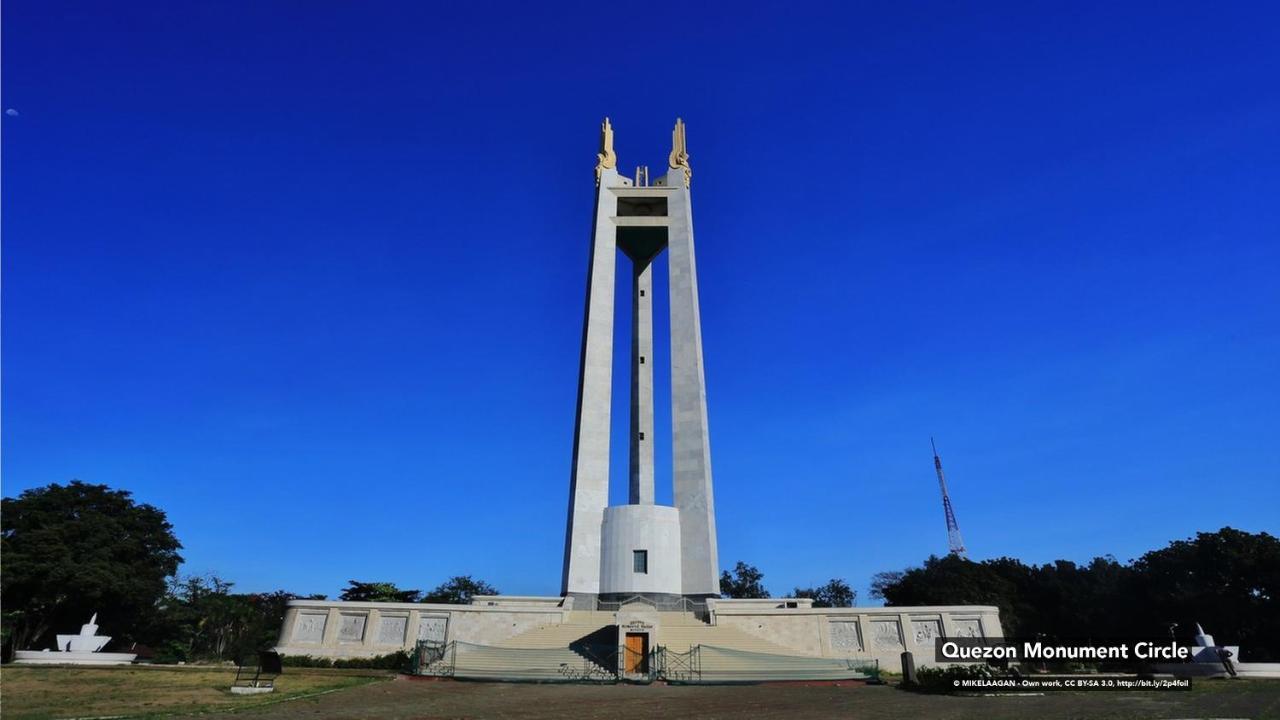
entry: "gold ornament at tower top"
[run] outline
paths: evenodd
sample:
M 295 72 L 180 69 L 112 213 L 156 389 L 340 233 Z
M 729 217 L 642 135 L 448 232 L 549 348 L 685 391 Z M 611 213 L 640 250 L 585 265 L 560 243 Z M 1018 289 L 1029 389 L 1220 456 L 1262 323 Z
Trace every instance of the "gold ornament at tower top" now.
M 669 167 L 674 170 L 683 170 L 686 188 L 690 185 L 692 172 L 689 162 L 689 155 L 687 151 L 685 128 L 683 120 L 678 117 L 673 131 L 672 150 L 669 156 Z
M 615 168 L 617 159 L 613 146 L 613 130 L 607 116 L 602 123 L 601 130 L 600 150 L 597 155 L 597 164 L 595 168 L 596 184 L 599 185 L 603 170 Z

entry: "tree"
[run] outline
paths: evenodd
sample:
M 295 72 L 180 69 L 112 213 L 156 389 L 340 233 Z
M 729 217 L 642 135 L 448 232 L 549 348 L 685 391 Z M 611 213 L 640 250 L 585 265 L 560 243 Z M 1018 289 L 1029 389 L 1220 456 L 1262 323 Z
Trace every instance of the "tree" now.
M 791 595 L 796 598 L 810 598 L 814 600 L 813 607 L 822 608 L 852 607 L 856 600 L 857 593 L 842 579 L 833 579 L 824 585 L 816 588 L 796 588 Z
M 885 600 L 885 593 L 891 588 L 901 582 L 905 573 L 902 571 L 883 571 L 873 574 L 870 587 L 870 596 L 876 599 Z
M 452 577 L 423 596 L 421 602 L 432 603 L 469 604 L 475 596 L 492 595 L 499 594 L 499 590 L 483 581 L 474 579 L 469 575 Z
M 1008 557 L 976 562 L 953 556 L 928 558 L 922 566 L 899 572 L 876 573 L 872 581 L 872 593 L 892 605 L 990 604 L 998 606 L 1006 635 L 1067 640 L 1085 640 L 1122 637 L 1166 637 L 1172 628 L 1183 642 L 1188 642 L 1199 622 L 1221 642 L 1239 643 L 1247 660 L 1263 662 L 1280 659 L 1280 540 L 1266 533 L 1249 533 L 1226 527 L 1214 533 L 1198 533 L 1194 538 L 1173 542 L 1126 565 L 1109 556 L 1095 558 L 1084 566 L 1064 559 L 1036 567 Z
M 1006 576 L 1024 572 L 1027 567 L 1015 560 L 1002 559 L 979 564 L 952 554 L 941 558 L 931 555 L 922 566 L 894 574 L 884 574 L 873 579 L 873 592 L 878 591 L 888 606 L 978 604 L 999 606 L 1006 634 L 1015 635 L 1020 630 L 1023 612 L 1015 586 Z
M 1239 644 L 1245 661 L 1280 661 L 1280 539 L 1265 532 L 1255 534 L 1225 527 L 1214 533 L 1198 533 L 1194 538 L 1172 542 L 1165 548 L 1146 553 L 1132 564 L 1137 583 L 1137 604 L 1145 608 L 1141 629 L 1148 632 L 1167 631 L 1168 624 L 1176 622 L 1183 635 L 1190 635 L 1198 622 L 1221 643 Z
M 165 593 L 167 580 L 174 576 L 182 559 L 178 552 L 182 547 L 164 513 L 151 505 L 135 503 L 130 492 L 74 480 L 66 486 L 55 484 L 22 492 L 17 498 L 4 498 L 0 510 L 0 553 L 4 560 L 0 591 L 3 598 L 6 650 L 50 645 L 55 630 L 74 631 L 96 611 L 109 633 L 122 642 L 133 638 L 134 629 L 141 625 Z
M 749 565 L 742 561 L 737 561 L 733 576 L 727 571 L 722 571 L 720 586 L 722 597 L 739 599 L 760 598 L 769 598 L 770 594 L 762 585 L 763 575 L 756 567 Z
M 173 580 L 164 601 L 158 606 L 158 622 L 153 627 L 153 639 L 159 641 L 161 658 L 186 661 L 206 658 L 220 661 L 226 658 L 247 623 L 251 609 L 241 596 L 231 595 L 230 590 L 233 584 L 213 575 L 207 577 L 193 576 Z
M 387 602 L 412 603 L 419 602 L 422 594 L 420 590 L 402 590 L 393 583 L 387 582 L 361 582 L 354 580 L 350 580 L 347 587 L 341 593 L 338 599 L 346 601 Z
M 206 577 L 192 576 L 173 581 L 169 592 L 158 606 L 154 621 L 148 626 L 146 638 L 154 647 L 158 661 L 235 660 L 239 662 L 253 657 L 256 651 L 270 647 L 276 643 L 289 602 L 299 596 L 285 591 L 266 593 L 240 594 L 229 592 L 234 585 L 214 575 Z

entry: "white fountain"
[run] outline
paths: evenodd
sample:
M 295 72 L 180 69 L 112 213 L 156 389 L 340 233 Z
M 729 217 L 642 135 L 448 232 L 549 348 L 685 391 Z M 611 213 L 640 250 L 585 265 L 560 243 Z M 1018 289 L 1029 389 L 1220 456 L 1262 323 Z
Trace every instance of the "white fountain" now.
M 37 651 L 21 650 L 15 652 L 14 662 L 21 664 L 64 664 L 87 665 L 110 665 L 131 664 L 137 655 L 130 653 L 104 653 L 99 651 L 111 640 L 111 636 L 97 636 L 96 612 L 88 622 L 82 626 L 79 635 L 57 635 L 57 649 Z

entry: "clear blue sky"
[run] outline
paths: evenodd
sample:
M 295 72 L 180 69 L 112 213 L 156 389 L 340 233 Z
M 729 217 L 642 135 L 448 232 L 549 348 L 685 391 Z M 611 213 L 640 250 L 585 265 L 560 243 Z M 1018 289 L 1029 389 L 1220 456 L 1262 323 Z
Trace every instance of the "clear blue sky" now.
M 936 435 L 971 556 L 1085 560 L 1109 552 L 1124 560 L 1204 529 L 1280 530 L 1280 81 L 1280 12 L 1267 3 L 948 3 L 521 6 L 506 3 L 98 2 L 7 0 L 3 16 L 3 108 L 3 199 L 3 494 L 74 478 L 124 488 L 167 511 L 185 548 L 185 573 L 217 572 L 243 589 L 335 593 L 350 578 L 429 588 L 452 574 L 474 573 L 510 593 L 555 594 L 560 575 L 598 122 L 613 117 L 621 168 L 663 167 L 674 117 L 688 121 L 721 562 L 758 564 L 774 593 L 840 576 L 863 591 L 872 572 L 914 564 L 947 546 L 928 438 Z M 625 447 L 616 442 L 614 498 L 624 498 Z

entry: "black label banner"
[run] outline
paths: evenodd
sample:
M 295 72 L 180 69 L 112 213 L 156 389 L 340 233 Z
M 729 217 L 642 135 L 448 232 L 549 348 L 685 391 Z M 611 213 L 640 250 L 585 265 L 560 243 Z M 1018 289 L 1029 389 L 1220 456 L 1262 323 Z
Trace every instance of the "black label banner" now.
M 1046 640 L 1042 638 L 1006 638 L 994 639 L 972 638 L 937 638 L 935 642 L 935 662 L 974 664 L 993 662 L 1110 662 L 1175 663 L 1188 661 L 1197 648 L 1168 639 Z

